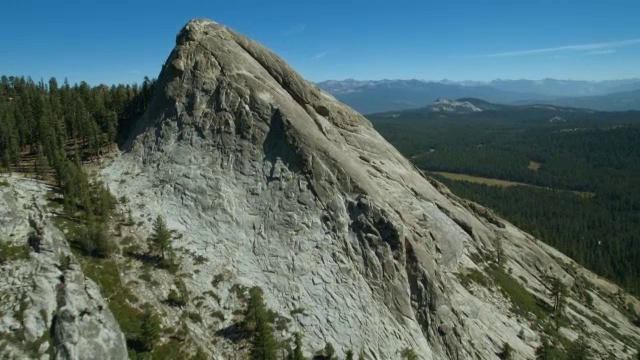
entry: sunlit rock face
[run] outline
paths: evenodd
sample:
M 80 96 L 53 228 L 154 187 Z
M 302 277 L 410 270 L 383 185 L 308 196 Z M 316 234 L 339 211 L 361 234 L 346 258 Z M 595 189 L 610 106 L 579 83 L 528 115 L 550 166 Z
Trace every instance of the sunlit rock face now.
M 263 288 L 268 306 L 289 321 L 276 335 L 285 340 L 294 332 L 302 332 L 308 356 L 330 342 L 342 358 L 348 349 L 369 359 L 398 359 L 403 349 L 411 348 L 423 359 L 496 359 L 505 341 L 513 347 L 516 359 L 533 358 L 542 330 L 510 301 L 489 269 L 501 265 L 503 273 L 544 304 L 553 302 L 543 280 L 546 275 L 559 278 L 570 288 L 579 276 L 589 282 L 596 278 L 565 257 L 477 205 L 455 197 L 445 187 L 428 179 L 377 133 L 365 118 L 302 78 L 279 57 L 257 43 L 220 24 L 200 19 L 189 22 L 177 36 L 175 48 L 163 66 L 154 99 L 132 135 L 124 153 L 103 169 L 100 176 L 118 196 L 127 196 L 133 217 L 145 220 L 136 236 L 143 240 L 151 227 L 150 220 L 161 214 L 180 236 L 173 244 L 188 291 L 194 299 L 215 289 L 218 299 L 205 298 L 206 306 L 224 314 L 224 319 L 212 316 L 212 311 L 201 311 L 202 323 L 189 323 L 190 335 L 203 350 L 220 360 L 244 348 L 237 340 L 221 335 L 238 320 L 233 315 L 240 305 L 232 290 L 238 285 Z M 167 324 L 180 317 L 180 311 L 163 303 L 173 281 L 170 276 L 158 275 L 156 287 L 140 282 L 138 291 L 165 313 Z M 593 290 L 596 305 L 629 336 L 638 340 L 638 330 Z M 588 337 L 595 348 L 622 354 L 623 344 L 615 338 Z M 584 327 L 571 325 L 566 327 L 566 337 L 573 340 Z M 474 272 L 486 275 L 487 283 L 464 281 Z M 139 275 L 134 268 L 124 276 L 134 279 Z M 582 311 L 598 314 L 572 299 Z M 587 330 L 597 332 L 595 323 L 587 321 Z M 189 303 L 186 310 L 197 310 Z

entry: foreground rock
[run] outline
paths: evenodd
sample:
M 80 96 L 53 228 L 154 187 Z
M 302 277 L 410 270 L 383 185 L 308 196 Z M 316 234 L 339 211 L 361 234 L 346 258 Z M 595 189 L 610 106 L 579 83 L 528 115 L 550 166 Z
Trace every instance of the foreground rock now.
M 0 228 L 3 234 L 0 240 L 3 251 L 3 261 L 0 265 L 0 359 L 127 359 L 127 352 L 124 337 L 109 310 L 95 283 L 85 277 L 71 251 L 63 233 L 52 224 L 50 215 L 47 211 L 46 195 L 48 187 L 36 181 L 13 177 L 2 177 L 3 182 L 8 180 L 8 185 L 0 187 Z

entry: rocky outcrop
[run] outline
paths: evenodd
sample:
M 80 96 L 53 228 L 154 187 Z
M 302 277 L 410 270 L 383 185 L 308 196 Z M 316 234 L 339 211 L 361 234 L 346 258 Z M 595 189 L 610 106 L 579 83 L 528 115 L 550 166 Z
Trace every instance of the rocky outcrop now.
M 304 333 L 307 354 L 332 343 L 341 357 L 349 348 L 369 359 L 396 359 L 404 348 L 412 348 L 424 359 L 495 359 L 505 341 L 515 349 L 515 359 L 532 358 L 542 330 L 525 311 L 517 312 L 507 290 L 499 291 L 503 278 L 492 279 L 492 275 L 505 276 L 542 303 L 552 303 L 543 279 L 553 275 L 571 287 L 579 277 L 593 286 L 595 277 L 565 257 L 478 206 L 454 197 L 443 186 L 434 187 L 414 166 L 380 136 L 366 119 L 302 78 L 271 51 L 224 26 L 207 20 L 192 20 L 177 35 L 176 47 L 163 66 L 156 95 L 124 151 L 100 173 L 102 179 L 128 201 L 133 217 L 143 220 L 138 238 L 144 239 L 154 216 L 164 215 L 170 227 L 182 235 L 174 243 L 187 291 L 203 302 L 178 310 L 163 304 L 173 280 L 158 274 L 155 286 L 139 284 L 138 292 L 161 308 L 167 325 L 179 320 L 181 311 L 216 310 L 199 312 L 203 321 L 187 323 L 191 336 L 210 356 L 222 359 L 238 350 L 228 330 L 233 328 L 236 300 L 233 294 L 238 285 L 262 287 L 268 305 L 289 322 L 279 335 L 285 339 L 295 330 Z M 597 310 L 578 304 L 564 333 L 570 341 L 580 333 L 608 332 L 594 318 L 608 317 L 628 341 L 640 341 L 640 335 L 616 307 L 604 306 L 605 292 L 590 290 Z M 621 337 L 588 337 L 591 345 L 598 354 L 630 355 Z M 482 274 L 487 281 L 464 281 L 469 272 Z M 207 341 L 214 334 L 224 337 L 214 345 Z M 125 276 L 133 280 L 139 275 L 133 267 Z M 215 292 L 215 300 L 204 297 Z
M 466 114 L 473 113 L 482 112 L 483 110 L 475 105 L 468 101 L 460 101 L 444 99 L 441 98 L 436 100 L 433 104 L 428 107 L 428 111 L 439 113 L 445 113 Z
M 547 121 L 550 123 L 566 123 L 567 121 L 567 120 L 559 116 L 554 116 Z
M 1 245 L 6 253 L 4 261 L 0 266 L 0 357 L 7 359 L 127 359 L 125 340 L 96 284 L 85 277 L 71 251 L 63 233 L 51 223 L 46 201 L 47 186 L 36 181 L 13 177 L 3 177 L 10 185 L 0 188 L 0 227 L 2 231 Z

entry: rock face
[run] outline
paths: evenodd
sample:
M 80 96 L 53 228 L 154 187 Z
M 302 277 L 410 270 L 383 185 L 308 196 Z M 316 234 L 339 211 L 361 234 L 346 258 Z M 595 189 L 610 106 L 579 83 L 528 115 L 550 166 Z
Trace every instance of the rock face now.
M 140 239 L 150 230 L 150 219 L 162 214 L 170 227 L 182 235 L 174 243 L 187 291 L 206 305 L 186 304 L 187 312 L 209 306 L 225 316 L 212 316 L 210 311 L 201 311 L 202 322 L 189 322 L 190 336 L 213 358 L 224 359 L 237 351 L 232 340 L 212 343 L 208 340 L 233 326 L 234 286 L 261 286 L 268 306 L 290 321 L 278 336 L 285 338 L 295 331 L 303 333 L 308 354 L 331 342 L 341 357 L 350 349 L 368 359 L 398 359 L 403 348 L 413 348 L 423 359 L 495 359 L 505 341 L 513 347 L 516 359 L 533 358 L 542 330 L 520 313 L 499 288 L 499 280 L 484 283 L 462 281 L 468 273 L 490 274 L 490 264 L 500 263 L 509 278 L 542 301 L 551 304 L 551 294 L 544 288 L 543 276 L 555 276 L 571 287 L 578 279 L 585 279 L 597 310 L 586 307 L 571 292 L 570 324 L 562 333 L 572 341 L 580 332 L 574 328 L 587 329 L 587 334 L 609 334 L 595 319 L 605 316 L 628 341 L 640 341 L 640 333 L 617 308 L 606 303 L 604 294 L 617 291 L 588 272 L 576 266 L 572 261 L 474 204 L 458 199 L 437 183 L 431 183 L 414 166 L 380 136 L 366 119 L 301 77 L 272 52 L 224 26 L 205 20 L 192 20 L 178 33 L 176 46 L 163 67 L 154 100 L 139 123 L 124 154 L 101 171 L 101 177 L 118 196 L 127 196 L 133 217 L 143 220 Z M 182 311 L 162 304 L 173 282 L 158 272 L 155 286 L 139 284 L 136 293 L 163 310 L 165 325 L 174 325 Z M 632 354 L 618 337 L 589 335 L 588 340 L 596 353 L 623 357 Z M 216 291 L 216 301 L 202 295 Z M 134 267 L 125 276 L 138 277 Z
M 63 233 L 52 224 L 47 209 L 46 198 L 47 186 L 34 181 L 26 181 L 17 177 L 10 177 L 6 187 L 0 187 L 0 227 L 2 231 L 1 246 L 13 249 L 2 255 L 17 253 L 22 255 L 9 255 L 0 266 L 0 358 L 7 359 L 127 359 L 126 340 L 95 283 L 85 277 L 71 251 Z

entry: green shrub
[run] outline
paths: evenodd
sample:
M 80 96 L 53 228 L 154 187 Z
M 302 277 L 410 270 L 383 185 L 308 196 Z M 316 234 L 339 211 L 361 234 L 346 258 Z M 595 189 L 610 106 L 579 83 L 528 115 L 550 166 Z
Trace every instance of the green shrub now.
M 179 268 L 179 263 L 175 261 L 175 257 L 173 253 L 169 251 L 169 255 L 166 258 L 162 259 L 159 263 L 159 267 L 166 270 L 171 274 L 175 274 L 179 271 L 180 267 Z
M 275 323 L 275 328 L 280 331 L 283 331 L 288 329 L 289 328 L 289 324 L 291 321 L 290 319 L 278 315 L 274 323 Z
M 337 360 L 337 358 L 335 354 L 335 350 L 332 344 L 327 342 L 323 350 L 323 357 L 324 355 L 325 359 L 332 360 Z
M 462 274 L 457 274 L 462 284 L 465 288 L 469 288 L 472 282 L 476 283 L 481 286 L 486 288 L 490 287 L 491 281 L 481 272 L 476 269 L 465 269 L 466 273 Z
M 300 314 L 302 315 L 306 315 L 305 309 L 304 308 L 298 307 L 298 308 L 291 310 L 290 313 L 292 315 Z
M 89 223 L 81 226 L 78 233 L 73 241 L 81 251 L 87 255 L 105 258 L 109 256 L 114 251 L 115 247 L 112 241 L 109 237 L 106 224 L 96 223 Z
M 413 349 L 409 348 L 406 348 L 401 351 L 401 357 L 406 360 L 418 360 L 419 358 L 415 351 Z
M 219 306 L 221 302 L 221 297 L 213 291 L 212 290 L 208 290 L 203 293 L 205 295 L 207 295 L 211 297 L 216 301 Z
M 188 359 L 190 358 L 183 345 L 183 343 L 175 339 L 171 339 L 163 344 L 155 347 L 151 353 L 151 359 L 156 360 L 167 360 Z
M 219 320 L 221 322 L 223 322 L 225 319 L 223 312 L 219 310 L 218 310 L 211 312 L 211 317 L 212 317 Z
M 498 355 L 501 360 L 512 360 L 513 358 L 513 350 L 511 346 L 507 343 L 505 342 L 499 354 Z
M 534 314 L 537 318 L 542 319 L 546 318 L 547 314 L 545 310 L 540 304 L 538 300 L 513 278 L 507 274 L 500 268 L 494 267 L 489 270 L 490 275 L 494 281 L 499 287 L 502 293 L 512 302 L 513 306 L 512 310 L 516 313 L 525 317 L 528 317 L 530 313 Z
M 168 293 L 167 300 L 166 300 L 168 304 L 172 306 L 181 307 L 186 305 L 186 301 L 180 296 L 178 292 L 173 289 Z
M 148 304 L 144 310 L 141 323 L 139 340 L 143 347 L 148 351 L 152 350 L 155 344 L 159 339 L 161 330 L 159 321 L 158 317 Z
M 109 298 L 109 308 L 118 323 L 128 342 L 134 341 L 138 341 L 139 336 L 143 319 L 143 312 L 134 306 L 133 306 L 138 300 L 129 288 L 122 285 L 117 266 L 115 262 L 116 261 L 90 257 L 79 257 L 81 265 L 84 274 L 98 285 L 103 296 Z
M 193 312 L 189 312 L 185 315 L 194 322 L 198 323 L 202 323 L 202 317 L 199 313 Z
M 30 249 L 28 245 L 13 245 L 3 240 L 0 244 L 0 264 L 11 261 L 29 259 Z
M 149 282 L 152 280 L 151 274 L 149 272 L 145 271 L 138 277 L 142 280 Z
M 206 257 L 201 255 L 198 255 L 194 257 L 194 261 L 195 265 L 200 265 L 206 263 L 208 259 Z
M 172 306 L 182 307 L 186 305 L 189 299 L 189 294 L 185 284 L 182 280 L 178 279 L 174 281 L 177 290 L 172 289 L 169 293 L 167 299 L 167 303 Z
M 71 258 L 70 256 L 61 254 L 59 260 L 59 265 L 58 267 L 61 272 L 67 271 L 70 268 Z
M 134 244 L 135 238 L 131 235 L 126 235 L 120 242 L 121 245 L 126 246 L 130 246 Z
M 245 302 L 248 300 L 247 288 L 239 284 L 235 284 L 233 285 L 232 285 L 229 291 L 234 294 L 235 294 L 238 299 L 239 300 Z
M 221 282 L 225 281 L 225 277 L 224 274 L 220 273 L 218 274 L 217 274 L 213 277 L 212 284 L 213 287 L 217 287 Z

